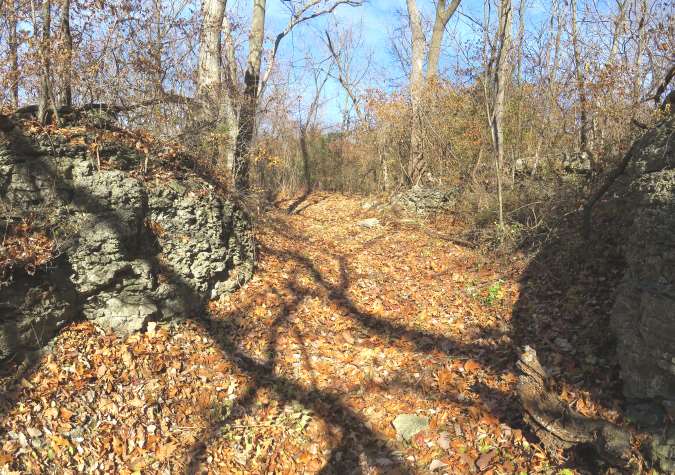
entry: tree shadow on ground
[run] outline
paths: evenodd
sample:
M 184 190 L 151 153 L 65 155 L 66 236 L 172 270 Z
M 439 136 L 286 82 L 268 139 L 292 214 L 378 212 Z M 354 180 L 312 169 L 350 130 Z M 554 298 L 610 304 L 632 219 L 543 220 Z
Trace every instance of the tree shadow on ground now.
M 239 334 L 235 329 L 243 328 L 247 311 L 253 312 L 253 307 L 243 308 L 223 319 L 212 319 L 204 311 L 196 321 L 205 328 L 236 368 L 250 378 L 252 383 L 235 403 L 245 411 L 251 407 L 260 389 L 271 390 L 281 402 L 297 401 L 333 427 L 340 428 L 342 433 L 339 443 L 333 447 L 321 474 L 364 474 L 366 464 L 375 467 L 382 458 L 395 462 L 400 473 L 413 473 L 415 469 L 400 457 L 395 446 L 387 438 L 368 427 L 367 421 L 342 401 L 343 394 L 313 387 L 307 388 L 277 372 L 277 336 L 280 329 L 289 324 L 289 317 L 304 299 L 310 297 L 325 298 L 341 310 L 342 317 L 360 326 L 365 333 L 382 337 L 391 343 L 406 342 L 416 354 L 422 355 L 435 351 L 451 356 L 474 358 L 490 371 L 497 373 L 512 369 L 516 358 L 515 348 L 508 343 L 501 347 L 485 346 L 478 342 L 471 344 L 390 321 L 359 307 L 349 296 L 351 285 L 349 263 L 358 249 L 348 255 L 325 252 L 338 264 L 334 270 L 338 278 L 336 283 L 320 271 L 309 256 L 264 247 L 262 252 L 293 263 L 296 268 L 309 274 L 316 288 L 310 288 L 289 277 L 285 284 L 290 300 L 281 307 L 268 331 L 266 357 L 262 361 L 241 349 L 232 336 Z M 542 334 L 551 331 L 535 318 L 536 312 L 530 310 L 532 306 L 565 304 L 555 291 L 544 301 L 537 300 L 541 294 L 538 283 L 541 279 L 541 270 L 532 264 L 529 276 L 524 282 L 523 295 L 517 307 L 518 317 L 511 337 L 520 344 L 541 341 Z M 189 471 L 196 474 L 210 442 L 217 438 L 220 427 L 233 421 L 231 417 L 219 421 L 202 434 L 200 443 L 191 450 L 187 465 Z M 202 300 L 180 276 L 159 262 L 157 256 L 145 256 L 147 262 L 156 269 L 161 267 L 169 280 L 177 287 L 186 300 L 186 307 Z M 418 391 L 420 387 L 395 375 L 382 391 Z M 477 387 L 476 392 L 488 407 L 496 400 L 506 395 L 487 387 Z M 513 401 L 507 407 L 511 409 L 497 416 L 512 425 L 519 423 L 518 405 Z M 426 397 L 442 400 L 454 399 L 454 395 L 428 386 L 425 390 Z M 308 239 L 285 228 L 283 222 L 273 223 L 277 232 L 283 232 L 293 239 Z M 123 234 L 113 212 L 100 224 L 116 229 Z M 54 172 L 51 177 L 57 187 L 67 189 L 70 185 Z M 568 336 L 569 328 L 561 323 L 556 332 Z M 91 206 L 96 206 L 96 197 L 90 196 L 84 201 Z M 23 137 L 23 146 L 29 145 L 29 140 Z
M 310 293 L 290 282 L 289 289 L 295 293 L 297 301 L 286 306 L 270 328 L 267 360 L 262 362 L 240 350 L 231 337 L 232 325 L 236 325 L 236 319 L 224 323 L 199 318 L 198 322 L 209 332 L 227 357 L 242 372 L 252 379 L 253 384 L 238 401 L 239 406 L 247 407 L 254 401 L 256 393 L 263 387 L 274 392 L 281 401 L 297 400 L 331 425 L 344 428 L 344 435 L 340 446 L 334 450 L 324 473 L 360 473 L 360 455 L 365 455 L 372 466 L 378 457 L 387 457 L 392 460 L 397 460 L 395 450 L 386 439 L 373 432 L 358 415 L 340 401 L 340 395 L 316 389 L 305 389 L 290 379 L 275 375 L 276 343 L 276 331 L 284 324 L 296 304 Z M 178 290 L 177 294 L 183 296 L 187 308 L 202 300 L 182 277 L 160 262 L 157 255 L 144 258 L 153 269 L 162 269 L 164 275 Z M 348 308 L 354 308 L 338 286 L 333 288 L 313 266 L 310 261 L 302 256 L 295 256 L 298 261 L 311 271 L 316 280 L 324 286 L 332 299 L 337 299 Z M 34 157 L 41 157 L 42 153 L 33 146 L 29 138 L 16 130 L 13 140 L 13 148 L 17 153 L 30 154 Z M 100 220 L 97 225 L 110 227 L 123 237 L 122 218 L 112 209 L 108 215 L 97 215 Z M 48 166 L 39 171 L 48 175 L 55 189 L 74 191 L 71 184 Z M 83 198 L 80 204 L 86 211 L 95 212 L 103 205 L 86 190 L 77 190 L 78 195 Z M 358 316 L 372 329 L 377 330 L 377 318 L 359 312 Z M 196 448 L 188 466 L 195 471 L 203 448 Z M 349 449 L 355 439 L 363 447 L 360 454 Z M 218 431 L 214 426 L 202 437 L 208 441 Z M 348 285 L 348 278 L 345 269 L 340 268 L 344 285 Z M 11 407 L 14 398 L 7 393 L 5 408 Z M 24 372 L 21 377 L 29 377 L 29 373 Z M 415 334 L 409 334 L 406 338 L 414 338 Z M 384 331 L 394 330 L 385 326 Z M 409 469 L 404 469 L 403 473 L 409 473 Z M 26 167 L 32 165 L 28 160 Z

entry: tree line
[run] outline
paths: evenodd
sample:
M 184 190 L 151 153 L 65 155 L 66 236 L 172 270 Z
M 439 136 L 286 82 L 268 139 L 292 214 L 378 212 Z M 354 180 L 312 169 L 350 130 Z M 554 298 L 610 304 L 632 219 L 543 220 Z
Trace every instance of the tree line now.
M 540 215 L 589 193 L 593 180 L 561 181 L 559 171 L 573 161 L 583 162 L 584 173 L 596 178 L 611 171 L 634 136 L 669 110 L 674 70 L 675 26 L 671 2 L 660 0 L 414 0 L 391 2 L 386 45 L 386 63 L 373 68 L 373 57 L 384 57 L 368 41 L 370 25 L 365 10 L 374 6 L 368 0 L 280 0 L 274 5 L 267 1 L 178 0 L 3 0 L 0 30 L 0 54 L 6 59 L 0 71 L 2 106 L 13 109 L 36 103 L 38 121 L 59 121 L 59 109 L 103 103 L 123 113 L 125 124 L 182 141 L 214 165 L 214 172 L 228 176 L 234 189 L 244 194 L 258 188 L 293 191 L 320 188 L 354 192 L 385 192 L 416 185 L 461 188 L 471 206 L 471 213 L 506 229 L 512 224 L 533 228 L 541 225 Z M 327 120 L 338 108 L 342 119 Z M 270 17 L 271 5 L 276 7 L 274 21 Z

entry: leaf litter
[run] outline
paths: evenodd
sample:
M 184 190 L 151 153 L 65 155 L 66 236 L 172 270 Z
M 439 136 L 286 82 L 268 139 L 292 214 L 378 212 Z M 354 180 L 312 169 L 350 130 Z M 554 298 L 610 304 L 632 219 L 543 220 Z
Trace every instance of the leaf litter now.
M 486 259 L 475 251 L 426 233 L 418 226 L 380 217 L 380 226 L 365 228 L 356 223 L 371 218 L 359 199 L 332 194 L 313 194 L 295 215 L 276 209 L 261 218 L 257 231 L 261 257 L 254 278 L 241 289 L 208 305 L 208 315 L 172 325 L 151 323 L 146 333 L 121 338 L 102 332 L 88 322 L 71 324 L 55 341 L 52 350 L 21 378 L 5 377 L 0 425 L 0 465 L 3 473 L 273 473 L 487 473 L 555 473 L 566 461 L 546 452 L 523 432 L 515 394 L 515 346 L 509 335 L 514 306 L 519 297 L 518 277 L 525 264 L 520 260 L 504 265 Z M 393 421 L 404 413 L 428 420 L 428 425 L 407 441 L 397 436 Z M 579 411 L 598 414 L 593 397 L 571 386 L 562 389 Z M 456 224 L 449 220 L 433 224 L 446 233 Z

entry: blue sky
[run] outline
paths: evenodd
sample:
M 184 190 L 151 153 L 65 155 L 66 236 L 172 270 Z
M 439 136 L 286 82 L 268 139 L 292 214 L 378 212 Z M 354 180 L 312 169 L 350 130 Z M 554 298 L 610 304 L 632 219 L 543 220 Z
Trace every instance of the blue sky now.
M 360 83 L 360 89 L 375 88 L 390 90 L 405 85 L 407 71 L 404 71 L 393 53 L 391 37 L 396 35 L 397 29 L 403 27 L 407 33 L 406 0 L 367 0 L 362 7 L 339 6 L 332 18 L 327 16 L 313 20 L 302 25 L 290 36 L 285 39 L 279 54 L 280 61 L 289 64 L 298 64 L 308 53 L 315 59 L 327 57 L 328 53 L 319 38 L 328 22 L 335 22 L 343 26 L 351 26 L 356 30 L 362 31 L 362 47 L 357 57 L 362 59 L 355 64 L 356 69 L 368 68 L 367 82 Z M 450 67 L 457 60 L 457 56 L 452 54 L 454 42 L 480 38 L 474 31 L 475 27 L 464 17 L 456 13 L 448 26 L 445 41 L 448 47 L 441 61 L 441 67 Z M 340 109 L 345 102 L 345 95 L 337 81 L 329 81 L 325 89 L 322 120 L 327 123 L 335 123 L 341 120 Z M 281 0 L 268 0 L 267 35 L 272 36 L 285 27 L 288 17 L 288 12 Z M 459 7 L 460 11 L 478 19 L 482 18 L 482 0 L 463 0 Z M 434 0 L 418 0 L 418 4 L 424 18 L 430 22 L 433 18 Z M 297 88 L 302 89 L 306 84 L 306 79 L 298 78 Z

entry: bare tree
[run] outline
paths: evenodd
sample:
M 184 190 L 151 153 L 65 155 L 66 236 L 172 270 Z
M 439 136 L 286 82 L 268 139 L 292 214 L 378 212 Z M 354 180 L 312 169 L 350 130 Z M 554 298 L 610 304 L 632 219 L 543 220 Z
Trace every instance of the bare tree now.
M 525 44 L 524 45 L 525 29 L 525 22 L 526 0 L 519 0 L 518 11 L 518 30 L 516 42 L 517 46 L 517 60 L 515 68 L 516 74 L 516 82 L 520 85 L 522 81 L 522 68 Z
M 461 0 L 452 0 L 448 5 L 446 0 L 438 0 L 435 12 L 435 18 L 432 31 L 432 35 L 429 47 L 427 73 L 427 78 L 433 78 L 438 75 L 438 71 L 440 56 L 442 42 L 446 27 L 449 21 L 457 9 Z
M 502 168 L 504 156 L 504 146 L 503 125 L 506 89 L 511 71 L 510 57 L 511 43 L 512 11 L 511 0 L 501 0 L 500 5 L 498 29 L 495 43 L 494 64 L 490 81 L 492 96 L 492 110 L 489 115 L 491 134 L 495 155 L 495 166 L 498 189 L 499 215 L 499 223 L 502 230 L 504 229 L 503 195 L 502 184 Z
M 422 125 L 422 103 L 424 90 L 426 85 L 424 73 L 425 49 L 426 45 L 421 16 L 417 4 L 416 0 L 407 0 L 407 6 L 409 26 L 411 33 L 411 64 L 410 73 L 411 123 L 411 133 L 410 156 L 407 171 L 407 177 L 410 185 L 418 185 L 422 180 L 426 167 L 426 162 L 423 150 Z M 439 0 L 436 6 L 434 23 L 427 61 L 427 80 L 437 77 L 442 41 L 446 25 L 458 7 L 461 0 L 454 0 L 448 5 L 445 0 Z
M 40 20 L 41 28 L 41 36 L 39 46 L 39 56 L 41 61 L 39 91 L 38 112 L 38 120 L 44 124 L 48 121 L 49 114 L 50 107 L 56 116 L 57 111 L 53 103 L 51 76 L 51 47 L 50 43 L 51 39 L 51 0 L 43 0 L 41 7 L 41 16 Z M 38 24 L 34 3 L 33 6 L 33 20 L 34 26 Z M 58 117 L 54 118 L 58 121 Z
M 422 24 L 421 16 L 417 7 L 416 0 L 407 0 L 408 17 L 412 38 L 412 52 L 410 78 L 410 90 L 412 113 L 410 156 L 407 173 L 407 177 L 411 185 L 417 185 L 421 181 L 425 166 L 422 145 L 421 103 L 424 84 L 424 72 L 423 74 L 425 41 Z
M 621 37 L 625 30 L 625 8 L 628 0 L 616 0 L 617 12 L 613 19 L 613 28 L 612 37 L 609 54 L 608 53 L 607 65 L 611 66 L 614 64 L 618 51 L 619 44 Z
M 238 76 L 238 71 L 235 53 L 235 46 L 232 29 L 227 13 L 223 17 L 223 23 L 224 55 L 226 63 L 222 69 L 222 79 L 220 101 L 221 108 L 220 115 L 222 124 L 226 129 L 227 140 L 221 142 L 219 146 L 219 158 L 225 165 L 226 170 L 233 171 L 234 163 L 235 147 L 239 131 L 238 112 L 239 93 Z
M 202 13 L 203 18 L 200 39 L 197 76 L 197 93 L 200 110 L 200 120 L 205 121 L 212 121 L 217 119 L 219 108 L 218 101 L 221 91 L 221 30 L 225 12 L 226 0 L 205 0 L 203 4 Z
M 63 0 L 61 9 L 60 39 L 63 46 L 63 55 L 61 61 L 62 74 L 61 93 L 61 97 L 60 104 L 66 106 L 72 106 L 72 69 L 73 47 L 73 42 L 70 25 L 70 18 L 71 0 Z
M 18 54 L 18 14 L 19 7 L 18 0 L 7 0 L 5 3 L 8 32 L 8 62 L 10 67 L 9 76 L 9 88 L 10 86 L 12 105 L 16 108 L 19 104 L 19 79 Z
M 592 157 L 590 138 L 592 133 L 588 98 L 586 88 L 585 66 L 581 56 L 581 51 L 577 21 L 577 0 L 570 0 L 571 36 L 577 92 L 579 97 L 580 123 L 580 149 L 590 157 Z
M 236 190 L 245 191 L 249 186 L 249 151 L 254 133 L 260 76 L 263 49 L 266 0 L 254 0 L 249 41 L 249 50 L 244 79 L 244 89 L 241 101 L 241 107 L 239 117 L 239 130 L 236 143 L 234 159 L 234 182 Z
M 365 116 L 361 106 L 360 101 L 355 89 L 359 82 L 359 78 L 354 78 L 352 72 L 352 57 L 349 52 L 355 52 L 358 46 L 354 40 L 352 31 L 351 29 L 341 34 L 337 33 L 337 46 L 329 30 L 325 30 L 326 45 L 330 53 L 337 71 L 337 76 L 336 78 L 346 93 L 358 118 L 362 123 L 366 122 Z M 361 77 L 366 73 L 364 72 Z
M 325 72 L 320 68 L 316 67 L 312 67 L 312 76 L 314 93 L 304 118 L 299 117 L 299 139 L 303 163 L 303 174 L 305 183 L 305 194 L 309 194 L 312 189 L 312 184 L 310 168 L 310 155 L 308 145 L 308 131 L 315 125 L 320 105 L 321 96 L 325 85 L 331 74 L 330 67 Z
M 249 49 L 244 78 L 244 89 L 240 98 L 238 133 L 234 153 L 234 162 L 233 171 L 235 190 L 244 191 L 249 188 L 249 152 L 254 135 L 256 122 L 258 100 L 263 91 L 272 71 L 281 42 L 296 26 L 307 21 L 332 12 L 340 5 L 358 6 L 362 5 L 362 0 L 309 0 L 296 3 L 291 1 L 287 3 L 291 16 L 285 28 L 277 34 L 268 58 L 267 68 L 261 79 L 261 70 L 264 41 L 264 29 L 266 9 L 266 0 L 254 0 L 249 41 Z
M 636 46 L 633 64 L 633 84 L 632 99 L 634 104 L 640 103 L 641 89 L 644 73 L 642 67 L 642 58 L 646 45 L 646 32 L 648 20 L 648 7 L 647 0 L 640 0 L 639 7 L 639 11 L 638 28 L 636 34 Z

